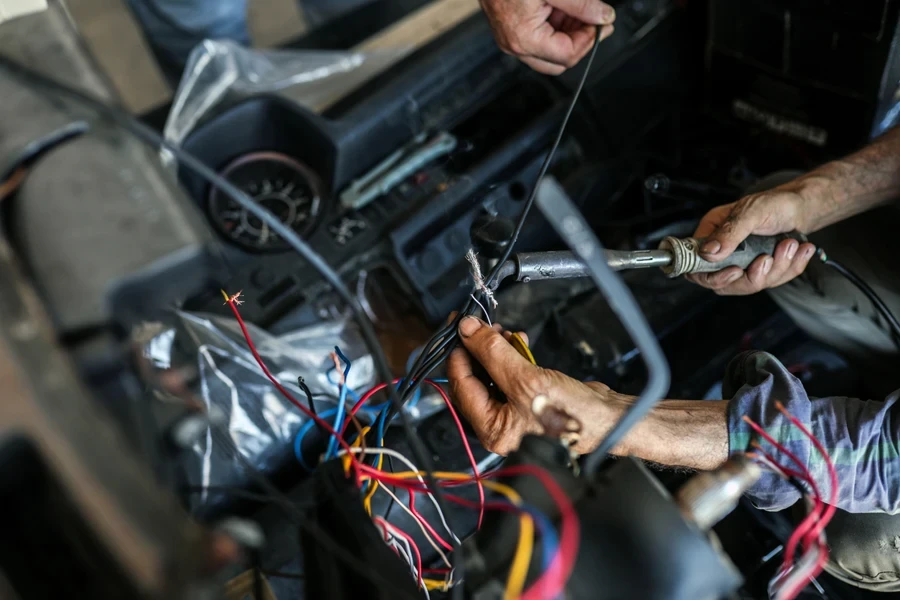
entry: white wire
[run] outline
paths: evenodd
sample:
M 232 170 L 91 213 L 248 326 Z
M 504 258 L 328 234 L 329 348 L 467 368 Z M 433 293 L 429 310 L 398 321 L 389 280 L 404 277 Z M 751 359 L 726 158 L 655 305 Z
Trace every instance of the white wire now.
M 384 454 L 397 459 L 404 463 L 410 470 L 417 473 L 421 472 L 421 469 L 417 468 L 409 459 L 393 449 L 385 448 L 366 448 L 366 454 Z M 460 540 L 452 530 L 447 522 L 444 514 L 431 492 L 425 492 L 436 509 L 442 524 L 444 528 L 457 544 L 461 544 Z M 421 475 L 415 476 L 426 488 L 427 484 Z M 351 448 L 354 454 L 361 452 L 361 448 Z M 341 450 L 338 455 L 345 455 L 347 450 Z
M 473 295 L 475 294 L 470 294 L 471 299 L 475 301 L 479 306 L 482 310 L 486 318 L 488 325 L 492 327 L 492 323 L 489 315 L 483 304 Z
M 410 515 L 419 527 L 428 542 L 438 553 L 441 557 L 444 563 L 449 567 L 451 567 L 451 563 L 440 547 L 426 529 L 422 522 L 422 518 L 418 517 L 385 485 L 380 485 L 378 488 L 388 494 L 396 503 L 402 509 Z
M 413 553 L 408 541 L 404 538 L 393 533 L 394 527 L 380 517 L 375 517 L 374 521 L 382 526 L 385 532 L 390 536 L 395 548 L 397 548 L 405 554 L 415 579 L 423 592 L 427 600 L 430 600 L 430 594 L 424 581 L 423 575 L 418 572 L 416 565 L 413 559 Z M 400 545 L 401 543 L 405 548 L 405 552 Z

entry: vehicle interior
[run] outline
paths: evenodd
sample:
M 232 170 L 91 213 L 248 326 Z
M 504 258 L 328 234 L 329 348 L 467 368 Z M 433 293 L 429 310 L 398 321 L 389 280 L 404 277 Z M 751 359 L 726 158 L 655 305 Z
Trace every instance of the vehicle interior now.
M 392 57 L 359 44 L 452 0 L 377 1 L 285 45 L 282 51 L 309 58 L 314 50 L 332 53 L 311 84 L 240 87 L 254 75 L 246 71 L 208 106 L 176 101 L 134 118 L 125 113 L 59 4 L 0 26 L 0 303 L 0 469 L 4 532 L 0 546 L 0 598 L 40 598 L 503 598 L 508 572 L 515 569 L 519 516 L 500 510 L 479 515 L 476 486 L 446 487 L 454 503 L 415 498 L 415 484 L 373 494 L 374 480 L 353 486 L 334 438 L 286 399 L 290 395 L 328 423 L 358 401 L 358 421 L 342 429 L 348 444 L 374 445 L 411 458 L 427 473 L 475 473 L 535 464 L 552 473 L 579 513 L 580 542 L 563 589 L 541 594 L 542 563 L 537 551 L 524 571 L 535 598 L 769 598 L 799 509 L 768 513 L 738 494 L 727 513 L 703 531 L 684 519 L 678 491 L 697 474 L 624 459 L 609 460 L 590 478 L 555 440 L 539 437 L 507 458 L 488 452 L 445 401 L 446 351 L 428 353 L 453 314 L 469 311 L 526 336 L 535 364 L 639 397 L 652 376 L 648 355 L 608 292 L 589 276 L 523 276 L 495 282 L 495 270 L 512 256 L 572 250 L 584 259 L 551 207 L 570 203 L 605 251 L 656 251 L 666 238 L 689 238 L 708 209 L 737 200 L 772 172 L 805 171 L 858 148 L 896 121 L 900 2 L 625 0 L 616 2 L 616 32 L 579 65 L 558 77 L 542 76 L 500 50 L 477 4 L 417 47 Z M 803 334 L 766 294 L 729 298 L 652 268 L 634 268 L 613 276 L 624 283 L 668 365 L 668 398 L 721 398 L 724 368 L 742 350 L 765 350 L 787 365 L 810 395 L 873 397 L 879 393 L 844 356 Z M 883 597 L 824 571 L 797 593 L 799 598 L 847 599 Z M 305 253 L 193 162 L 226 180 L 303 241 Z M 534 479 L 507 474 L 503 480 L 537 507 L 554 504 Z M 388 542 L 393 530 L 404 531 L 418 558 Z M 407 562 L 433 578 L 435 586 L 420 590 Z M 457 540 L 435 545 L 421 522 Z M 549 518 L 566 535 L 566 512 Z M 337 289 L 312 254 L 344 285 Z M 222 531 L 242 547 L 233 557 Z

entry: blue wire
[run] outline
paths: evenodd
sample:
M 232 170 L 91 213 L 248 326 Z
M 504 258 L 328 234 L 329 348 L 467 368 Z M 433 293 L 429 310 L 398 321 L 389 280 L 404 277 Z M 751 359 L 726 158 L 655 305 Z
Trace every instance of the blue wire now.
M 301 427 L 296 434 L 294 442 L 294 453 L 298 461 L 304 469 L 311 472 L 313 469 L 306 463 L 302 452 L 303 440 L 316 425 L 316 422 L 312 419 L 308 419 Z M 336 413 L 337 408 L 325 410 L 319 414 L 319 418 L 326 419 Z
M 523 504 L 517 508 L 531 516 L 538 528 L 541 534 L 542 556 L 542 567 L 545 571 L 549 568 L 553 558 L 559 550 L 559 542 L 556 530 L 546 515 L 539 511 L 533 506 L 527 504 Z
M 346 408 L 346 402 L 349 386 L 347 385 L 348 377 L 352 365 L 350 360 L 344 355 L 338 346 L 335 346 L 335 351 L 340 360 L 345 364 L 343 375 L 344 379 L 344 383 L 340 388 L 340 392 L 336 415 L 333 427 L 336 432 L 340 432 L 343 424 Z M 337 451 L 338 442 L 335 436 L 331 436 L 325 455 L 326 460 L 333 458 Z

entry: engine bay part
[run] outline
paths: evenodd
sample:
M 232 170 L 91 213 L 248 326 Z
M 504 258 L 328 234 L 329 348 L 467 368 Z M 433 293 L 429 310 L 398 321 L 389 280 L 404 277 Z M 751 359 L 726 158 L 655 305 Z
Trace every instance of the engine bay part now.
M 2 174 L 0 365 L 6 383 L 1 454 L 10 527 L 0 550 L 0 592 L 10 586 L 18 597 L 64 597 L 77 591 L 94 598 L 215 598 L 217 578 L 238 577 L 251 596 L 263 588 L 276 597 L 653 598 L 795 597 L 827 560 L 825 490 L 805 490 L 803 525 L 761 526 L 766 517 L 737 499 L 762 468 L 778 472 L 784 466 L 751 449 L 717 471 L 685 477 L 652 471 L 633 459 L 608 460 L 607 452 L 671 384 L 675 396 L 701 398 L 720 382 L 725 360 L 746 345 L 768 349 L 789 347 L 797 333 L 765 299 L 742 299 L 726 312 L 712 295 L 648 269 L 614 273 L 627 267 L 672 266 L 677 275 L 702 269 L 691 234 L 699 214 L 746 182 L 748 160 L 716 145 L 731 133 L 672 103 L 671 91 L 687 92 L 694 83 L 686 8 L 664 1 L 618 3 L 617 34 L 569 76 L 542 78 L 499 52 L 481 15 L 470 18 L 320 113 L 282 94 L 254 93 L 222 103 L 169 142 L 116 109 L 65 17 L 53 8 L 14 37 L 0 37 L 2 152 L 17 159 Z M 605 382 L 642 397 L 586 459 L 575 451 L 585 423 L 537 394 L 530 406 L 544 431 L 504 458 L 487 451 L 453 406 L 441 365 L 455 344 L 456 324 L 463 314 L 481 315 L 510 327 L 509 341 L 527 363 Z M 57 578 L 41 573 L 41 545 L 53 544 Z M 50 65 L 35 72 L 20 64 L 29 55 L 49 55 Z M 752 240 L 741 265 L 772 246 L 775 240 Z M 178 186 L 155 152 L 162 147 L 177 164 Z M 589 273 L 602 290 L 571 278 Z M 65 79 L 63 86 L 38 74 L 46 71 Z

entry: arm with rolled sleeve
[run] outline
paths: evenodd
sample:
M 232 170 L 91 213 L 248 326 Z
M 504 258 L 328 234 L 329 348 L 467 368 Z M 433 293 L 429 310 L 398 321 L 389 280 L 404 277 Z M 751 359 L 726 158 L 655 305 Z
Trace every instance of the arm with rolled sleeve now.
M 774 405 L 778 400 L 820 440 L 835 465 L 839 481 L 838 508 L 853 513 L 877 512 L 898 513 L 900 509 L 900 392 L 893 392 L 884 402 L 842 397 L 809 398 L 799 380 L 771 355 L 761 352 L 749 352 L 736 358 L 729 366 L 723 391 L 726 397 L 731 396 L 727 412 L 729 453 L 744 452 L 751 438 L 752 430 L 742 417 L 747 416 L 759 424 L 774 438 L 791 450 L 808 467 L 826 500 L 831 494 L 830 481 L 825 462 L 814 446 Z M 791 484 L 775 474 L 766 472 L 747 494 L 762 509 L 778 510 L 793 505 L 799 498 L 799 493 Z M 785 466 L 794 466 L 788 457 L 779 454 L 767 442 L 761 441 L 762 446 Z

